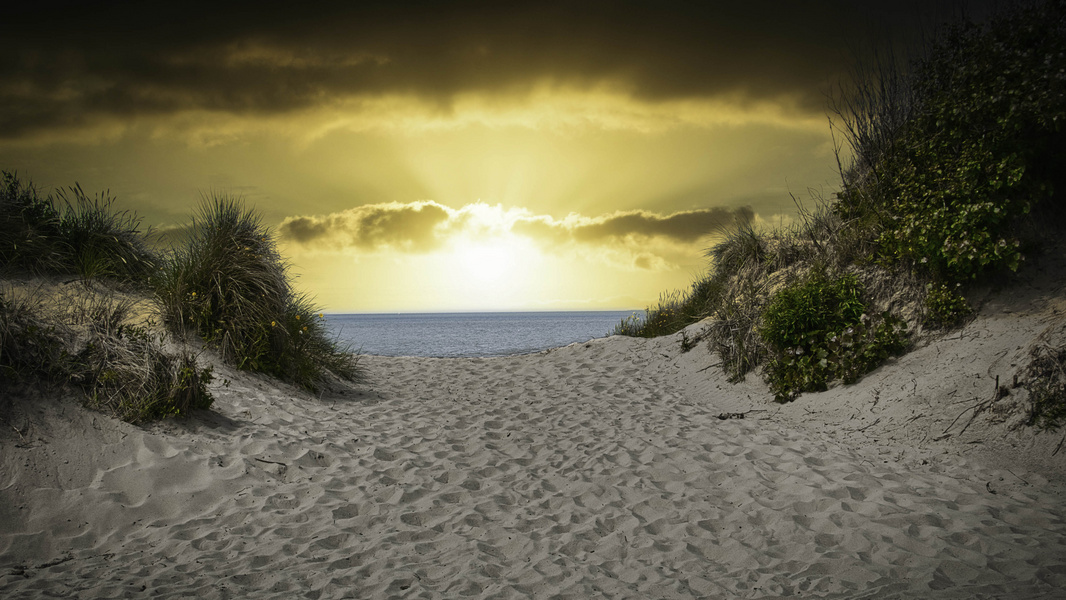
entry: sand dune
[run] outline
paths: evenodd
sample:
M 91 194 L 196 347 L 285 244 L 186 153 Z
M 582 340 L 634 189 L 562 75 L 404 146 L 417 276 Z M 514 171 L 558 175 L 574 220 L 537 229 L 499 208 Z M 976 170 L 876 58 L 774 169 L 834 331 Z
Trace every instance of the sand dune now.
M 683 354 L 679 336 L 650 340 L 608 338 L 528 356 L 485 359 L 364 358 L 370 381 L 313 397 L 266 378 L 218 368 L 213 413 L 142 429 L 85 411 L 68 398 L 18 399 L 0 440 L 0 597 L 59 597 L 498 598 L 1052 598 L 1066 588 L 1066 452 L 1052 453 L 1060 435 L 1011 428 L 1017 409 L 984 412 L 960 435 L 963 419 L 942 433 L 956 415 L 991 386 L 989 372 L 1008 382 L 1032 339 L 1062 325 L 1051 294 L 1008 316 L 995 306 L 960 333 L 919 349 L 855 385 L 807 395 L 787 406 L 774 405 L 757 377 L 735 386 L 725 382 L 705 345 Z

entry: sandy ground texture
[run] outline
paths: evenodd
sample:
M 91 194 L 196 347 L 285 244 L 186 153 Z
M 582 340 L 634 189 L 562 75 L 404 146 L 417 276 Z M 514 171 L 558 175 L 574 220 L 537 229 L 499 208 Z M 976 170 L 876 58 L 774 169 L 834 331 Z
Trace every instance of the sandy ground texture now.
M 440 598 L 1055 598 L 1066 588 L 1066 452 L 1062 432 L 1042 433 L 1024 426 L 1024 390 L 1010 387 L 1032 344 L 1064 337 L 1063 288 L 1035 285 L 990 295 L 978 320 L 881 368 L 860 383 L 776 405 L 757 376 L 737 385 L 726 383 L 705 343 L 682 353 L 680 335 L 651 340 L 608 338 L 528 356 L 486 359 L 363 358 L 369 381 L 313 397 L 263 377 L 217 368 L 214 409 L 192 418 L 139 429 L 84 410 L 71 398 L 16 398 L 7 409 L 0 446 L 0 598 L 112 598 L 117 597 Z M 993 393 L 997 375 L 1010 394 Z M 684 335 L 698 338 L 701 324 Z

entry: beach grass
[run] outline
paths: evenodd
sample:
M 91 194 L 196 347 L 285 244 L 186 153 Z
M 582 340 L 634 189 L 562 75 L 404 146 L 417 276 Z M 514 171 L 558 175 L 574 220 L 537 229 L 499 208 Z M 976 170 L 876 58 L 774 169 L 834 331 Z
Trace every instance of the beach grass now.
M 339 346 L 326 329 L 323 316 L 310 298 L 295 291 L 290 282 L 287 265 L 277 250 L 273 232 L 263 224 L 258 214 L 239 199 L 223 195 L 205 197 L 193 221 L 187 241 L 167 254 L 154 281 L 155 294 L 167 329 L 180 337 L 192 332 L 218 350 L 223 360 L 237 368 L 267 373 L 315 391 L 329 373 L 350 381 L 359 377 L 358 361 L 350 348 Z
M 310 298 L 293 290 L 285 262 L 277 251 L 272 232 L 240 200 L 223 197 L 206 199 L 194 220 L 187 240 L 165 251 L 154 250 L 136 214 L 117 209 L 110 194 L 87 195 L 76 185 L 55 195 L 46 195 L 12 173 L 4 173 L 0 198 L 0 254 L 4 279 L 29 281 L 20 292 L 13 284 L 0 289 L 0 387 L 9 390 L 28 385 L 69 385 L 83 390 L 86 404 L 133 423 L 180 415 L 211 406 L 212 367 L 203 365 L 194 338 L 219 351 L 223 361 L 239 368 L 267 373 L 314 391 L 331 376 L 352 380 L 360 376 L 356 357 L 330 337 L 322 314 Z M 162 324 L 132 318 L 133 297 L 151 296 Z
M 21 181 L 16 174 L 4 172 L 0 181 L 0 261 L 7 272 L 72 275 L 87 279 L 109 279 L 125 283 L 145 285 L 159 259 L 149 246 L 139 218 L 132 212 L 115 209 L 113 198 L 106 192 L 91 197 L 76 185 L 52 195 L 42 195 L 32 184 Z
M 90 283 L 45 291 L 39 289 L 19 290 L 9 287 L 0 290 L 0 388 L 6 393 L 32 386 L 70 386 L 81 390 L 87 405 L 132 423 L 188 414 L 191 410 L 208 408 L 213 400 L 206 386 L 211 380 L 211 367 L 200 367 L 193 352 L 186 346 L 175 349 L 156 330 L 130 322 L 135 301 L 106 284 Z

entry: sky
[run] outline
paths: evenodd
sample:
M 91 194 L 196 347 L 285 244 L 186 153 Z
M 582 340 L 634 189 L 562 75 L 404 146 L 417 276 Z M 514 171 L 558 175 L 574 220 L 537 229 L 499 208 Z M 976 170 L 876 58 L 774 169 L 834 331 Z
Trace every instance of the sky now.
M 720 2 L 267 2 L 243 3 L 41 2 L 7 10 L 0 28 L 0 166 L 48 192 L 79 184 L 88 194 L 110 194 L 119 209 L 136 211 L 144 225 L 165 233 L 187 225 L 206 197 L 241 197 L 273 230 L 298 286 L 329 312 L 409 312 L 640 309 L 670 290 L 684 289 L 709 266 L 705 254 L 724 229 L 740 222 L 775 228 L 794 222 L 797 198 L 809 208 L 840 188 L 826 101 L 858 57 L 876 46 L 907 47 L 927 25 L 963 10 L 980 17 L 984 3 L 834 0 L 787 2 Z

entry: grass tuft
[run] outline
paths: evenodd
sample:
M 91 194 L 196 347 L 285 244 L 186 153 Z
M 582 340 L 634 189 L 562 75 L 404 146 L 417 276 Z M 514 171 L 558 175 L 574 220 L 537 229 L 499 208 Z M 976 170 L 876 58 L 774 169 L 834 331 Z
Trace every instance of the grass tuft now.
M 140 219 L 131 212 L 115 210 L 113 198 L 106 193 L 90 197 L 77 185 L 59 193 L 58 197 L 44 196 L 31 184 L 21 182 L 15 174 L 3 172 L 0 182 L 0 261 L 7 271 L 47 274 L 77 275 L 89 280 L 105 278 L 128 283 L 145 284 L 158 260 L 140 229 Z
M 1029 426 L 1038 425 L 1045 429 L 1059 428 L 1066 423 L 1066 344 L 1053 347 L 1046 344 L 1034 347 L 1031 354 L 1031 362 L 1026 371 L 1026 388 L 1029 393 L 1030 405 Z
M 213 400 L 206 386 L 211 380 L 211 369 L 199 367 L 195 357 L 184 347 L 176 355 L 161 337 L 151 334 L 149 329 L 128 323 L 133 302 L 116 297 L 113 288 L 84 286 L 73 296 L 43 297 L 40 293 L 16 294 L 8 290 L 0 292 L 0 389 L 10 391 L 18 387 L 44 384 L 76 386 L 85 392 L 86 405 L 130 422 L 138 422 L 188 414 L 191 410 L 208 408 Z
M 219 351 L 224 361 L 239 368 L 268 373 L 315 391 L 328 372 L 348 380 L 359 376 L 355 355 L 330 339 L 319 311 L 306 296 L 295 293 L 289 282 L 287 266 L 277 251 L 273 232 L 262 224 L 260 217 L 238 199 L 225 196 L 214 196 L 203 201 L 186 243 L 173 249 L 155 279 L 156 294 L 166 326 L 175 333 L 194 332 Z
M 56 320 L 42 317 L 40 304 L 31 297 L 16 297 L 8 291 L 0 290 L 0 389 L 38 381 L 53 382 L 63 381 L 69 373 L 68 356 L 65 340 L 71 336 L 69 330 Z

